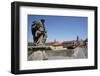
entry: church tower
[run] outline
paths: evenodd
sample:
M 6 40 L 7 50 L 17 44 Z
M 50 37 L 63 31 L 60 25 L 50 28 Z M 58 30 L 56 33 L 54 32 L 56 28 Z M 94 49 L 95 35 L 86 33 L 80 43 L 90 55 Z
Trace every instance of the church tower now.
M 79 36 L 77 36 L 77 41 L 79 41 Z

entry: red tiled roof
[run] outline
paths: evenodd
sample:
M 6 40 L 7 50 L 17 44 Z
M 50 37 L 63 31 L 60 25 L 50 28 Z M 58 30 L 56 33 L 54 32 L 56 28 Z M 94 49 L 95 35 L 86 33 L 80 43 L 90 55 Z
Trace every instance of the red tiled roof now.
M 63 46 L 63 44 L 58 42 L 55 42 L 51 45 L 54 46 Z

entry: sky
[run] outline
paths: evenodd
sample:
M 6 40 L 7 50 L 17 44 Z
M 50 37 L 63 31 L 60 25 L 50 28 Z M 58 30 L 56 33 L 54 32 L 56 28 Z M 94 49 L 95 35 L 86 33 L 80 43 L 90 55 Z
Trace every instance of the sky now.
M 28 38 L 28 42 L 33 42 L 31 28 L 32 22 L 35 20 L 45 19 L 45 27 L 47 31 L 47 38 L 46 42 L 51 42 L 55 40 L 60 42 L 67 41 L 76 40 L 76 38 L 78 35 L 80 39 L 85 39 L 89 36 L 87 36 L 88 32 L 88 18 L 86 17 L 70 16 L 57 16 L 43 15 L 28 15 L 28 36 L 27 34 Z

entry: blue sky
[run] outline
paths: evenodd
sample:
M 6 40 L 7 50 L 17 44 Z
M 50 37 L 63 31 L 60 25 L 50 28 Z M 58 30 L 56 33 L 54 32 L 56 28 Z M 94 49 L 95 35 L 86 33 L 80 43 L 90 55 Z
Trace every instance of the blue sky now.
M 80 39 L 86 39 L 87 37 L 88 31 L 88 27 L 87 29 L 88 25 L 88 18 L 86 17 L 69 16 L 52 16 L 48 15 L 50 16 L 46 15 L 28 15 L 28 42 L 33 42 L 32 38 L 31 27 L 33 21 L 36 20 L 43 19 L 41 18 L 45 19 L 45 25 L 47 32 L 47 37 L 48 35 L 47 40 L 47 42 L 50 42 L 55 40 L 55 39 L 60 42 L 65 41 L 75 40 L 78 35 Z

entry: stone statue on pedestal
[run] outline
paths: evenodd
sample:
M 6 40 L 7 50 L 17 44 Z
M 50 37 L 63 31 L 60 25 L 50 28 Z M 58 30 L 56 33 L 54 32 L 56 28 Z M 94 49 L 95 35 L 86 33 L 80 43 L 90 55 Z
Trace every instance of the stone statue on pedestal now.
M 46 54 L 45 51 L 46 46 L 45 45 L 46 40 L 47 36 L 47 31 L 46 31 L 44 23 L 46 21 L 43 19 L 39 19 L 41 20 L 33 21 L 31 28 L 32 33 L 33 37 L 33 41 L 34 45 L 33 46 L 33 50 L 36 50 L 34 51 L 33 51 L 32 55 L 30 57 L 31 60 L 47 60 L 48 59 Z

